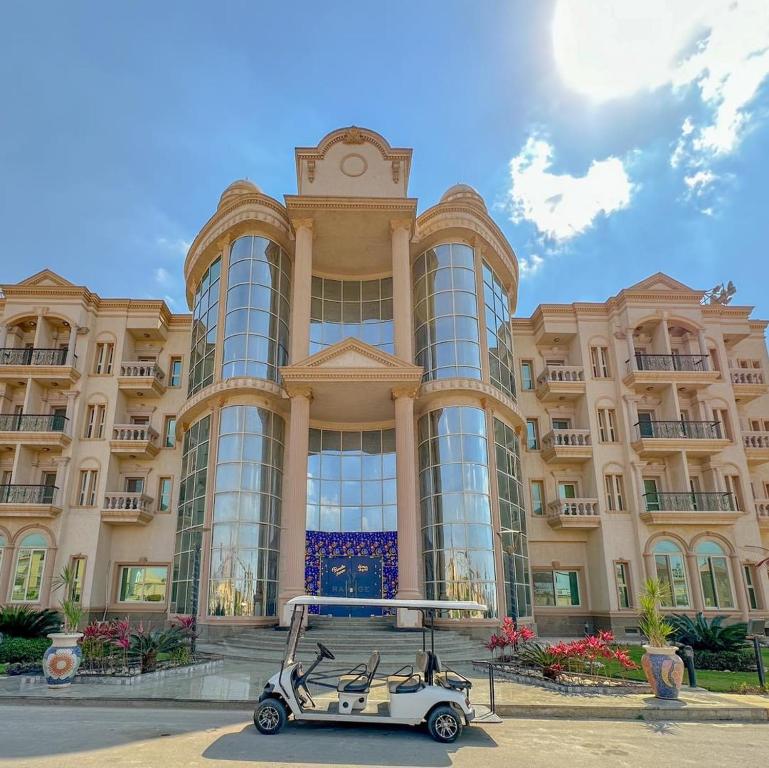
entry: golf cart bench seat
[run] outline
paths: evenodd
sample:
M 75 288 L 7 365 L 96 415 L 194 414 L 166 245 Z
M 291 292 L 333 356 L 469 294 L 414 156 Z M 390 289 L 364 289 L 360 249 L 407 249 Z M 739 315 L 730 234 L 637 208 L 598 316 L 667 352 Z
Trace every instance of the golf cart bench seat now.
M 433 683 L 448 689 L 460 691 L 470 690 L 472 686 L 471 681 L 453 670 L 449 669 L 443 670 L 438 654 L 432 654 L 432 679 Z
M 416 653 L 416 662 L 414 666 L 407 665 L 385 679 L 386 680 L 389 694 L 413 693 L 418 691 L 425 687 L 425 682 L 428 665 L 430 661 L 430 653 L 421 650 Z
M 358 665 L 351 670 L 349 674 L 340 676 L 337 687 L 337 691 L 341 693 L 368 693 L 373 679 L 380 662 L 380 654 L 378 650 L 374 650 L 367 663 Z

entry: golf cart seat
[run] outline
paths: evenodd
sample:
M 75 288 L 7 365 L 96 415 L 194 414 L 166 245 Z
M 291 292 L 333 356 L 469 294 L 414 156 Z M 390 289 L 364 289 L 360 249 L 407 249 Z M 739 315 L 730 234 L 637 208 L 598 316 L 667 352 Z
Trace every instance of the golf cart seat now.
M 372 681 L 380 662 L 380 654 L 378 650 L 374 650 L 366 664 L 360 664 L 355 667 L 346 675 L 340 676 L 337 688 L 337 692 L 352 693 L 368 693 L 370 689 Z
M 416 655 L 416 662 L 414 666 L 409 665 L 405 666 L 386 678 L 388 692 L 391 694 L 414 693 L 424 688 L 427 670 L 430 659 L 430 655 L 428 651 L 419 650 Z
M 472 686 L 471 681 L 453 670 L 447 668 L 443 669 L 438 654 L 432 653 L 432 680 L 434 684 L 451 690 L 464 691 L 469 691 Z

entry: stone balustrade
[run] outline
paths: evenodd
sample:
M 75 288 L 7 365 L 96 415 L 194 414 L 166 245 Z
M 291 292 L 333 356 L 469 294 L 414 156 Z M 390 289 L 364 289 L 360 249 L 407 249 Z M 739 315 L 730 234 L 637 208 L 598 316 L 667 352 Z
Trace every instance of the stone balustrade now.
M 152 498 L 142 492 L 109 492 L 105 494 L 103 510 L 126 510 L 149 511 L 153 500 Z
M 767 382 L 761 369 L 735 368 L 730 371 L 732 384 L 737 385 L 763 385 Z
M 598 499 L 594 498 L 570 498 L 568 499 L 561 499 L 548 503 L 548 517 L 558 517 L 562 516 L 573 517 L 600 517 Z
M 570 429 L 554 429 L 547 433 L 542 439 L 542 444 L 544 449 L 561 447 L 591 447 L 591 431 L 587 429 Z
M 164 374 L 156 361 L 129 361 L 120 363 L 120 376 L 130 378 L 154 378 L 161 382 L 164 378 Z
M 585 382 L 583 366 L 565 365 L 547 365 L 542 373 L 537 378 L 538 385 L 543 385 L 547 383 L 578 382 Z
M 116 441 L 150 442 L 155 443 L 159 436 L 157 431 L 149 425 L 145 424 L 141 425 L 135 424 L 114 424 L 112 432 L 112 439 Z
M 769 449 L 769 432 L 765 431 L 748 431 L 743 433 L 743 442 L 745 449 Z

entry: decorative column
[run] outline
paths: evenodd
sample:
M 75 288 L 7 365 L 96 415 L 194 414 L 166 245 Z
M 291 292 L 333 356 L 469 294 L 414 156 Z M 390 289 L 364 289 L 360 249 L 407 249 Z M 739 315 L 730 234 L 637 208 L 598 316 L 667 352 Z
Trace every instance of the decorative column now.
M 73 368 L 75 365 L 75 352 L 79 328 L 73 324 L 70 328 L 70 334 L 68 342 L 67 355 L 67 364 Z
M 704 367 L 705 370 L 710 370 L 709 362 L 709 354 L 705 334 L 703 329 L 698 329 L 697 335 L 698 337 L 698 342 L 700 353 L 705 360 Z
M 737 600 L 737 605 L 740 612 L 741 621 L 747 623 L 749 620 L 749 608 L 742 569 L 742 565 L 737 554 L 731 554 L 730 559 L 732 578 Z
M 290 365 L 295 364 L 309 355 L 309 342 L 311 298 L 312 263 L 313 219 L 296 219 L 292 222 L 295 232 L 295 249 L 292 282 L 292 296 L 290 338 Z
M 4 324 L 0 324 L 0 349 L 5 348 L 7 342 L 8 326 Z
M 53 500 L 53 504 L 58 507 L 64 507 L 67 496 L 69 473 L 67 467 L 70 461 L 70 457 L 59 457 L 54 460 L 56 467 L 56 477 L 55 484 L 57 489 L 55 498 Z M 98 504 L 101 505 L 103 499 L 98 499 Z
M 701 582 L 699 576 L 699 571 L 696 554 L 692 552 L 687 552 L 686 556 L 688 575 L 688 581 L 690 589 L 692 603 L 694 610 L 700 612 L 704 610 L 703 604 L 702 589 Z
M 633 336 L 634 332 L 633 328 L 630 327 L 625 330 L 625 335 L 628 351 L 628 372 L 636 370 L 635 351 Z
M 78 390 L 68 390 L 65 394 L 67 400 L 66 407 L 66 419 L 64 432 L 72 437 L 75 433 L 75 426 L 76 400 L 80 393 Z
M 307 484 L 307 460 L 309 444 L 309 421 L 312 392 L 309 387 L 290 388 L 290 416 L 287 447 L 287 466 L 283 482 L 283 497 L 280 551 L 280 584 L 279 601 L 281 626 L 290 625 L 291 612 L 286 609 L 285 604 L 291 598 L 305 593 L 305 547 Z
M 392 390 L 395 412 L 397 490 L 398 589 L 397 598 L 402 599 L 419 599 L 421 595 L 419 589 L 417 503 L 417 483 L 414 408 L 415 386 L 396 388 Z M 398 611 L 398 626 L 402 628 L 415 628 L 420 626 L 420 614 L 416 611 L 403 609 Z
M 656 567 L 655 563 L 654 554 L 650 552 L 644 552 L 643 556 L 646 579 L 657 579 Z
M 411 277 L 409 243 L 411 230 L 411 219 L 397 219 L 391 221 L 391 236 L 393 283 L 393 306 L 394 340 L 395 355 L 400 358 L 410 363 L 414 363 L 413 338 L 413 306 L 411 292 Z

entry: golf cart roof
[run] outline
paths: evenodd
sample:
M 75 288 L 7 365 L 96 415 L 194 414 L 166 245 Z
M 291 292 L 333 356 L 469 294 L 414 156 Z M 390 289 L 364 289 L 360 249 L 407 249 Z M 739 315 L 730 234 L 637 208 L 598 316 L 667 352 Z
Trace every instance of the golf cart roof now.
M 398 599 L 372 599 L 305 595 L 295 597 L 289 600 L 287 604 L 291 606 L 322 606 L 326 605 L 347 606 L 364 606 L 390 608 L 403 608 L 419 610 L 481 611 L 486 611 L 488 606 L 472 601 L 420 600 L 410 599 L 406 600 Z

